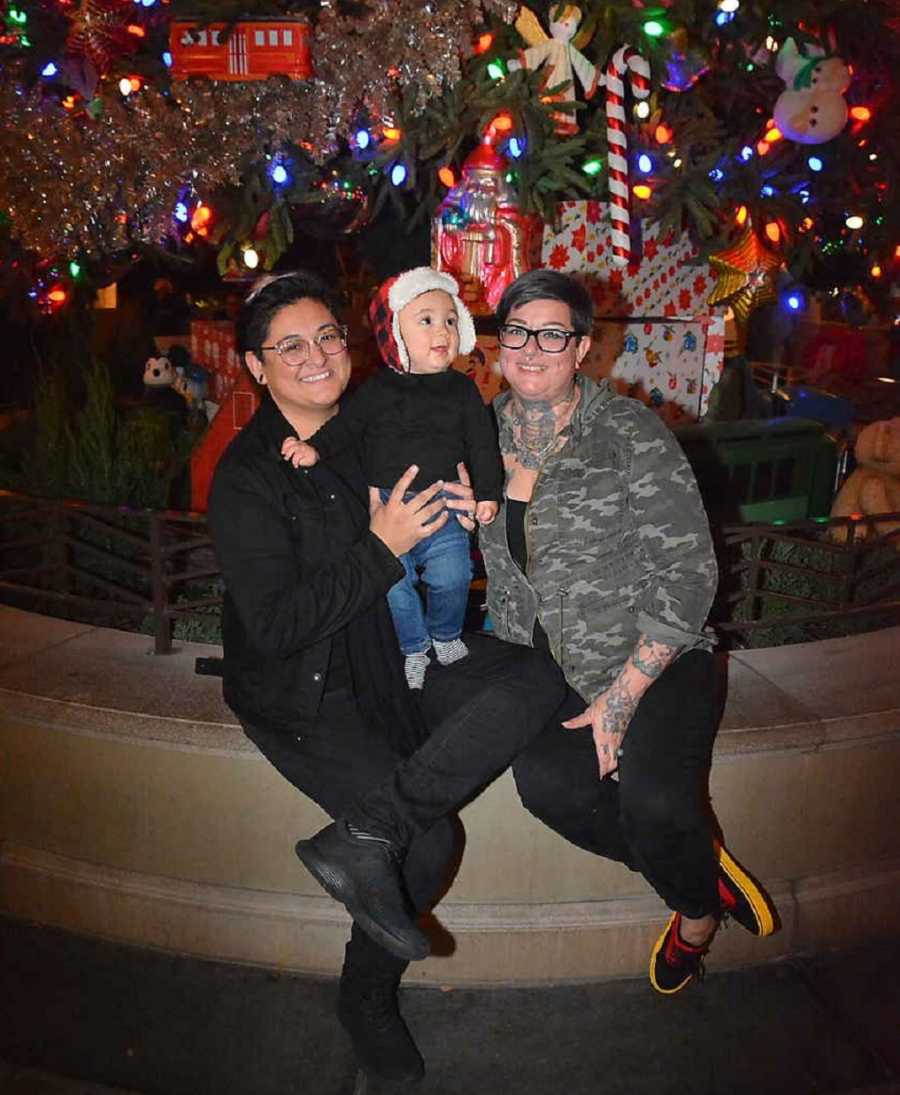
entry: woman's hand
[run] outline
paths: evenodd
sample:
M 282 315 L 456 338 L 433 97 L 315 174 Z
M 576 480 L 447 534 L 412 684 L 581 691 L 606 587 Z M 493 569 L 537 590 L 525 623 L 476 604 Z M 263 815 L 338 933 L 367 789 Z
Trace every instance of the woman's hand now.
M 583 728 L 591 725 L 598 762 L 599 775 L 601 779 L 617 770 L 623 740 L 640 698 L 633 695 L 621 680 L 617 680 L 590 704 L 582 714 L 562 723 L 565 728 Z
M 435 498 L 445 485 L 440 480 L 418 493 L 408 502 L 404 502 L 404 497 L 419 470 L 416 465 L 412 465 L 400 477 L 386 502 L 382 502 L 378 488 L 370 486 L 370 529 L 397 556 L 403 555 L 421 540 L 431 535 L 444 525 L 449 518 L 444 499 Z
M 444 483 L 444 492 L 456 495 L 455 499 L 445 499 L 445 504 L 448 509 L 455 512 L 456 520 L 468 531 L 472 531 L 475 527 L 475 512 L 476 506 L 470 478 L 466 465 L 461 461 L 457 465 L 459 481 Z

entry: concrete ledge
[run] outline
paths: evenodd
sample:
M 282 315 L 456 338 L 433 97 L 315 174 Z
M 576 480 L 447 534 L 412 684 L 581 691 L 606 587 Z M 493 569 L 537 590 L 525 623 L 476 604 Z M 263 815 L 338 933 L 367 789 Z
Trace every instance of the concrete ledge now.
M 188 643 L 167 659 L 149 656 L 150 639 L 0 608 L 0 911 L 76 931 L 198 955 L 329 975 L 339 969 L 348 918 L 299 867 L 292 850 L 296 837 L 321 825 L 323 815 L 276 774 L 248 742 L 221 701 L 218 680 L 194 675 L 194 657 L 217 650 Z M 735 927 L 718 940 L 709 964 L 734 966 L 900 932 L 900 687 L 896 670 L 900 628 L 858 637 L 733 655 L 728 666 L 728 698 L 710 780 L 713 807 L 735 853 L 767 884 L 779 908 L 783 929 L 771 939 L 758 941 Z M 414 965 L 409 977 L 423 983 L 495 983 L 579 980 L 640 974 L 667 911 L 638 875 L 567 845 L 523 811 L 508 773 L 462 813 L 468 843 L 460 871 L 437 913 L 445 955 Z

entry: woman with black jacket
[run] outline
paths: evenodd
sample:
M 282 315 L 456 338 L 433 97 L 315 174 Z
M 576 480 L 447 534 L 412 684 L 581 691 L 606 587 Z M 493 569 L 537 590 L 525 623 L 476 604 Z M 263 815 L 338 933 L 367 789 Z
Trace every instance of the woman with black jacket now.
M 345 329 L 337 323 L 328 293 L 315 277 L 298 272 L 271 279 L 249 296 L 241 318 L 240 342 L 246 364 L 266 393 L 258 412 L 232 443 L 216 468 L 208 518 L 227 589 L 223 612 L 224 694 L 249 737 L 288 780 L 338 820 L 296 847 L 298 856 L 327 891 L 347 906 L 354 920 L 341 979 L 338 1014 L 366 1071 L 394 1081 L 422 1076 L 424 1064 L 397 1008 L 397 987 L 409 959 L 426 957 L 430 948 L 414 919 L 438 899 L 455 851 L 450 814 L 500 772 L 541 729 L 565 696 L 562 678 L 547 655 L 485 637 L 472 636 L 470 659 L 431 672 L 421 707 L 408 688 L 385 594 L 405 573 L 398 557 L 455 515 L 436 494 L 455 485 L 436 483 L 403 502 L 417 469 L 408 469 L 385 504 L 370 495 L 356 453 L 349 449 L 310 468 L 295 469 L 280 456 L 287 437 L 309 440 L 335 413 L 351 372 Z M 457 510 L 471 511 L 472 495 L 463 488 Z

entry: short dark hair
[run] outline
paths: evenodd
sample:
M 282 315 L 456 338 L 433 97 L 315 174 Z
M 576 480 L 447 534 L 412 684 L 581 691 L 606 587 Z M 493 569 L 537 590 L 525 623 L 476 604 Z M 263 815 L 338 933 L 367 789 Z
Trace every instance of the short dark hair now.
M 262 346 L 266 343 L 271 323 L 275 316 L 282 308 L 299 300 L 308 298 L 321 302 L 336 316 L 337 302 L 336 296 L 317 275 L 305 270 L 299 270 L 273 276 L 250 293 L 243 303 L 237 321 L 237 345 L 241 356 L 249 350 L 260 356 Z
M 591 296 L 585 287 L 569 275 L 553 270 L 541 268 L 523 273 L 508 286 L 497 306 L 496 317 L 500 325 L 505 324 L 509 313 L 516 308 L 536 300 L 547 299 L 558 301 L 567 305 L 571 313 L 572 327 L 579 336 L 589 335 L 592 331 L 594 310 Z

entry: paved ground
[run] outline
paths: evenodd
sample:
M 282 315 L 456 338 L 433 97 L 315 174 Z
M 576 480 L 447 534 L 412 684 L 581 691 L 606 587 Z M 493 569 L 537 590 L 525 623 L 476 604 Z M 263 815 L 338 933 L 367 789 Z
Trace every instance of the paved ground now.
M 886 946 L 713 975 L 674 998 L 659 997 L 644 980 L 548 988 L 471 990 L 408 989 L 403 1007 L 428 1063 L 428 1076 L 415 1095 L 825 1095 L 831 1093 L 900 1094 L 900 942 Z M 119 946 L 0 918 L 0 1094 L 5 1095 L 120 1095 L 124 1092 L 190 1095 L 361 1095 L 348 1044 L 333 1018 L 335 983 L 242 966 L 188 959 L 145 949 Z

